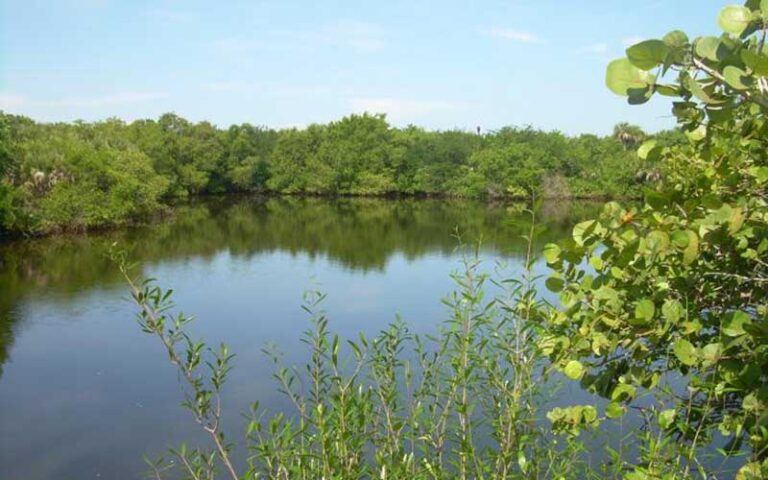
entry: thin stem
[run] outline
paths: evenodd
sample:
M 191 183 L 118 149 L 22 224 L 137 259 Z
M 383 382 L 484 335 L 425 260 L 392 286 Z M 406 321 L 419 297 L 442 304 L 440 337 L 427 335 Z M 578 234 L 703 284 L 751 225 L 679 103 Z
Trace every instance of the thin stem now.
M 239 477 L 231 461 L 228 453 L 221 441 L 218 429 L 220 411 L 217 409 L 213 415 L 213 420 L 206 423 L 205 413 L 201 411 L 199 406 L 194 406 L 193 412 L 198 422 L 202 425 L 204 430 L 209 433 L 213 440 L 222 462 L 232 480 L 239 480 Z M 183 377 L 193 390 L 197 390 L 197 379 L 195 378 L 191 368 L 187 368 L 180 358 L 170 338 L 161 331 L 157 331 L 156 334 L 161 340 L 168 352 L 172 363 L 177 366 Z M 150 321 L 154 324 L 158 324 L 160 315 L 144 301 L 139 301 L 142 297 L 142 293 L 128 274 L 124 267 L 120 268 L 132 292 L 133 296 L 139 306 Z

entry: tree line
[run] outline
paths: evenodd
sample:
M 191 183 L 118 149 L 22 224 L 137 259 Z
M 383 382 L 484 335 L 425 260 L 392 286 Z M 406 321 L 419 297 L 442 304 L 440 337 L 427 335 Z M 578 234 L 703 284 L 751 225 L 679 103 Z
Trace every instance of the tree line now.
M 156 120 L 139 120 L 129 123 L 116 119 L 97 122 L 39 123 L 27 117 L 0 113 L 0 233 L 44 233 L 66 229 L 81 230 L 141 220 L 164 211 L 172 200 L 192 195 L 249 192 L 315 195 L 443 195 L 461 197 L 528 198 L 532 196 L 565 197 L 613 197 L 639 195 L 643 183 L 659 179 L 654 165 L 637 156 L 637 147 L 647 136 L 640 128 L 625 124 L 617 125 L 612 136 L 568 136 L 556 131 L 509 127 L 481 135 L 460 130 L 428 131 L 418 127 L 392 128 L 383 115 L 352 115 L 331 123 L 279 130 L 243 124 L 221 129 L 208 122 L 192 122 L 168 112 Z M 662 142 L 677 143 L 681 133 L 671 130 L 658 135 Z

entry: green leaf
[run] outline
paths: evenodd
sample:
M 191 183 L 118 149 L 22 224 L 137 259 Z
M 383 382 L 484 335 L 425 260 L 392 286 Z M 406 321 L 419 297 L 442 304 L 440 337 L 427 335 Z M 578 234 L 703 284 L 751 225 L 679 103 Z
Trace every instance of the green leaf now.
M 734 478 L 734 480 L 759 480 L 764 478 L 763 472 L 764 472 L 759 462 L 750 462 L 745 465 L 739 469 Z
M 543 255 L 546 261 L 551 264 L 556 263 L 559 259 L 561 252 L 560 247 L 555 244 L 551 243 L 544 246 Z
M 729 233 L 732 235 L 736 233 L 740 230 L 744 223 L 745 219 L 743 212 L 741 208 L 733 208 L 730 215 L 728 219 L 728 225 Z
M 675 48 L 682 48 L 686 46 L 689 42 L 688 36 L 683 32 L 679 30 L 675 30 L 666 34 L 662 39 L 665 44 L 670 47 Z
M 694 48 L 696 55 L 702 58 L 713 61 L 718 61 L 718 48 L 720 44 L 720 38 L 708 36 L 710 37 L 701 37 L 695 41 L 695 48 Z
M 545 285 L 547 289 L 555 293 L 562 291 L 564 286 L 564 279 L 552 276 L 545 281 Z
M 680 339 L 675 342 L 673 349 L 675 355 L 681 363 L 688 366 L 692 366 L 696 364 L 697 360 L 697 353 L 695 348 L 688 340 L 684 339 Z
M 655 306 L 653 301 L 649 299 L 645 299 L 638 301 L 635 307 L 635 318 L 642 323 L 649 323 L 653 319 L 655 312 Z
M 706 125 L 702 124 L 694 130 L 685 132 L 687 138 L 693 142 L 698 142 L 706 138 L 708 131 Z
M 757 397 L 756 393 L 751 393 L 745 397 L 742 403 L 742 408 L 747 411 L 754 412 L 758 412 L 762 409 L 761 400 Z
M 751 81 L 747 72 L 737 67 L 731 66 L 726 66 L 723 71 L 723 76 L 727 84 L 737 90 L 746 90 L 750 88 Z
M 748 172 L 751 176 L 755 177 L 758 183 L 764 183 L 768 182 L 768 167 L 753 167 L 748 170 Z
M 579 246 L 583 246 L 586 240 L 588 240 L 592 234 L 597 233 L 604 232 L 604 228 L 595 220 L 589 220 L 579 223 L 574 226 L 572 236 L 574 240 Z
M 670 53 L 670 49 L 664 41 L 654 39 L 641 42 L 630 47 L 626 51 L 627 57 L 634 66 L 643 70 L 649 70 L 663 63 Z
M 617 220 L 622 218 L 626 211 L 620 204 L 614 201 L 606 203 L 603 207 L 601 215 L 603 219 L 612 220 Z
M 653 230 L 646 238 L 647 244 L 650 249 L 654 252 L 663 252 L 668 250 L 670 245 L 670 240 L 669 235 L 665 232 L 658 230 Z
M 682 230 L 678 230 L 673 232 L 671 238 L 672 244 L 676 247 L 682 249 L 686 248 L 689 244 L 689 236 L 687 231 Z
M 563 371 L 566 376 L 574 380 L 580 379 L 583 375 L 585 370 L 583 366 L 579 361 L 575 360 L 570 360 L 566 365 Z
M 520 468 L 523 473 L 526 473 L 528 464 L 525 456 L 525 452 L 521 449 L 518 453 L 518 464 Z
M 739 35 L 747 29 L 752 20 L 752 12 L 746 7 L 739 5 L 729 5 L 722 9 L 718 17 L 718 24 L 723 31 L 736 35 Z
M 760 9 L 761 13 L 764 17 L 768 17 L 768 0 L 761 0 L 760 5 Z
M 628 103 L 631 105 L 640 105 L 648 102 L 652 98 L 654 91 L 650 86 L 643 89 L 632 89 L 628 90 Z
M 638 148 L 637 153 L 639 158 L 645 160 L 647 159 L 648 155 L 652 149 L 656 147 L 658 141 L 654 140 L 649 140 L 645 142 Z
M 698 105 L 691 101 L 686 101 L 684 102 L 678 101 L 673 103 L 672 114 L 682 123 L 689 123 L 695 120 L 698 113 Z
M 664 303 L 662 307 L 662 315 L 664 319 L 672 323 L 678 322 L 685 314 L 685 310 L 681 302 L 677 300 L 671 299 L 667 299 Z
M 623 400 L 622 401 L 630 400 L 635 397 L 636 393 L 636 388 L 630 384 L 619 383 L 613 390 L 611 394 L 611 401 Z
M 678 87 L 669 85 L 656 85 L 655 88 L 657 93 L 664 96 L 671 97 L 676 97 L 680 96 L 680 91 Z
M 749 315 L 741 311 L 737 311 L 728 314 L 724 320 L 722 329 L 722 333 L 730 337 L 737 337 L 745 334 L 744 326 L 752 322 Z
M 593 424 L 597 419 L 597 412 L 596 408 L 590 405 L 586 405 L 581 408 L 581 416 L 587 424 Z
M 692 77 L 687 77 L 686 86 L 691 92 L 695 96 L 700 100 L 708 104 L 720 104 L 725 101 L 712 97 L 696 79 Z
M 741 58 L 745 65 L 756 74 L 762 76 L 768 76 L 768 56 L 764 53 L 758 53 L 748 49 L 743 49 L 741 52 Z
M 683 262 L 685 265 L 689 265 L 693 263 L 698 258 L 699 252 L 699 239 L 696 233 L 691 230 L 687 231 L 689 241 L 688 246 L 684 249 L 683 254 Z
M 701 349 L 701 355 L 703 362 L 704 366 L 712 365 L 716 364 L 721 358 L 724 350 L 722 343 L 712 343 L 705 346 Z
M 658 419 L 660 427 L 663 429 L 668 429 L 673 423 L 676 416 L 676 409 L 669 409 L 661 412 Z
M 733 115 L 734 107 L 732 106 L 730 107 L 726 106 L 721 108 L 714 108 L 707 107 L 706 112 L 711 124 L 717 123 L 721 123 L 726 122 L 732 119 Z
M 669 203 L 669 197 L 663 193 L 650 190 L 646 194 L 645 199 L 649 206 L 657 210 L 664 209 Z
M 638 68 L 634 65 L 626 57 L 612 61 L 607 68 L 605 81 L 608 88 L 617 95 L 628 96 L 634 91 L 643 91 L 649 88 L 655 82 L 655 76 L 644 70 Z
M 616 290 L 608 286 L 604 285 L 594 291 L 594 298 L 598 300 L 604 300 L 609 303 L 619 303 L 619 299 L 618 294 Z
M 724 203 L 722 198 L 715 194 L 707 194 L 701 198 L 701 202 L 704 207 L 710 210 L 715 210 L 719 209 L 723 207 Z
M 606 417 L 613 419 L 621 417 L 625 412 L 625 410 L 623 406 L 617 402 L 611 402 L 606 405 L 605 410 Z

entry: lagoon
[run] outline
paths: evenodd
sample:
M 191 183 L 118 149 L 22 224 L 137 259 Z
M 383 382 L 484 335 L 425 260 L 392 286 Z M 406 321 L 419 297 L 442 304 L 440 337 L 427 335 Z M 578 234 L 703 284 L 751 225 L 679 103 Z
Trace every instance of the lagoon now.
M 147 469 L 142 456 L 156 457 L 183 440 L 203 439 L 187 411 L 179 407 L 181 393 L 177 376 L 156 339 L 141 332 L 135 321 L 135 308 L 126 298 L 128 291 L 108 253 L 113 243 L 126 250 L 142 275 L 156 278 L 161 286 L 175 289 L 178 308 L 197 317 L 191 332 L 213 345 L 225 341 L 236 355 L 235 368 L 224 391 L 225 427 L 231 438 L 238 438 L 245 421 L 239 417 L 255 399 L 272 412 L 287 408 L 272 376 L 274 365 L 262 351 L 267 344 L 278 347 L 286 364 L 301 364 L 307 356 L 299 337 L 310 326 L 308 315 L 301 309 L 303 293 L 316 289 L 328 295 L 322 307 L 329 314 L 331 329 L 344 337 L 378 333 L 399 315 L 416 333 L 432 333 L 447 318 L 447 308 L 440 302 L 454 287 L 449 274 L 461 268 L 461 243 L 478 246 L 485 270 L 501 276 L 518 276 L 527 245 L 523 238 L 531 224 L 523 204 L 439 199 L 281 198 L 244 196 L 197 199 L 176 207 L 171 217 L 153 224 L 101 233 L 22 240 L 0 245 L 0 471 L 4 480 L 83 479 L 136 479 Z M 552 202 L 537 206 L 536 248 L 569 235 L 573 224 L 596 213 L 600 205 L 580 202 Z

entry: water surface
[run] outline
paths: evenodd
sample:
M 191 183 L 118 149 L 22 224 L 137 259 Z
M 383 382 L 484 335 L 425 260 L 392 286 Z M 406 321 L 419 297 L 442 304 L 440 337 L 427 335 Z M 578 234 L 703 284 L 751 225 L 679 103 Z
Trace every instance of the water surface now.
M 501 260 L 510 276 L 518 273 L 527 245 L 521 238 L 530 227 L 530 218 L 522 213 L 523 205 L 444 200 L 410 200 L 262 198 L 240 198 L 199 200 L 179 207 L 171 218 L 157 224 L 96 235 L 65 236 L 0 244 L 0 478 L 6 480 L 81 479 L 137 479 L 146 470 L 142 456 L 154 457 L 183 440 L 200 438 L 188 412 L 179 407 L 180 388 L 174 371 L 156 339 L 141 333 L 134 320 L 135 308 L 125 300 L 126 288 L 107 254 L 115 241 L 138 263 L 138 270 L 175 290 L 178 307 L 197 317 L 192 333 L 213 343 L 226 342 L 236 354 L 235 367 L 225 391 L 226 428 L 236 437 L 243 423 L 239 416 L 254 399 L 273 411 L 286 406 L 276 391 L 271 361 L 260 351 L 268 342 L 279 345 L 289 365 L 305 359 L 299 337 L 310 326 L 301 306 L 304 291 L 318 288 L 328 295 L 325 305 L 334 331 L 352 337 L 360 331 L 373 335 L 400 315 L 416 332 L 433 332 L 446 317 L 446 309 L 439 301 L 454 288 L 449 274 L 460 268 L 456 232 L 468 243 L 481 242 L 481 255 L 489 271 Z M 537 246 L 565 237 L 574 223 L 595 213 L 597 204 L 555 203 L 539 207 Z

